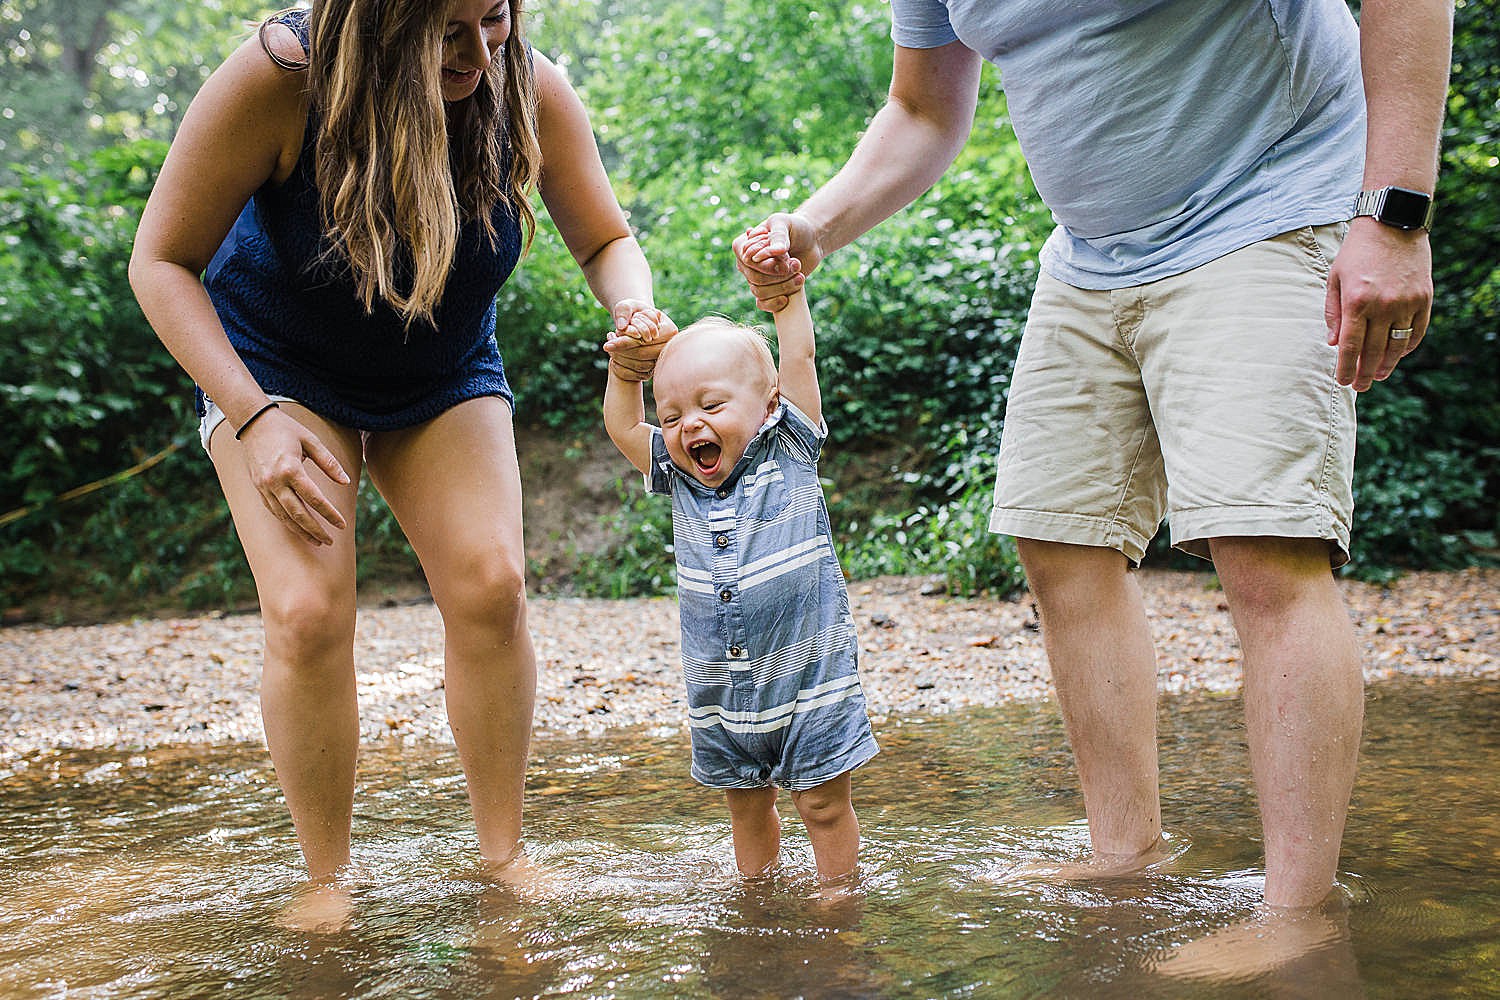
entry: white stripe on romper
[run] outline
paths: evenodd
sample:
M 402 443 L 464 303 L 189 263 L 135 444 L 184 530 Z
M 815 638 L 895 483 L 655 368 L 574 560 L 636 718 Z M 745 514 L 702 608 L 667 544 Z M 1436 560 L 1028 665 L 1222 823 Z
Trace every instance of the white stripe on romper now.
M 800 671 L 810 662 L 826 658 L 832 652 L 848 648 L 855 642 L 852 620 L 844 619 L 812 635 L 780 648 L 763 657 L 749 661 L 735 661 L 732 666 L 727 661 L 697 659 L 683 653 L 681 659 L 686 679 L 697 684 L 710 685 L 729 685 L 732 681 L 732 674 L 750 671 L 754 684 L 763 685 Z
M 743 590 L 775 578 L 819 559 L 829 547 L 824 537 L 816 536 L 794 544 L 740 567 L 740 585 Z
M 716 590 L 713 583 L 712 575 L 708 572 L 684 566 L 680 563 L 677 564 L 678 584 L 680 589 L 707 594 L 714 594 Z
M 794 716 L 844 701 L 859 694 L 858 678 L 854 675 L 847 675 L 810 689 L 799 691 L 795 699 L 780 706 L 757 712 L 738 712 L 716 705 L 704 706 L 690 710 L 690 723 L 693 728 L 709 728 L 720 726 L 732 732 L 770 732 L 787 727 Z

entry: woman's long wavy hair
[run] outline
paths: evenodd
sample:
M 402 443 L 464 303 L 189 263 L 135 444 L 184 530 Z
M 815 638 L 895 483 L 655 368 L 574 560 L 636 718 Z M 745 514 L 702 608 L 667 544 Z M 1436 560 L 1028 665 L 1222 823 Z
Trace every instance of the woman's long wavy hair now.
M 461 225 L 475 219 L 492 241 L 496 236 L 492 213 L 503 204 L 520 220 L 529 246 L 536 224 L 529 197 L 540 171 L 535 81 L 522 30 L 522 0 L 508 0 L 512 32 L 470 96 L 449 110 L 440 94 L 443 37 L 455 0 L 314 0 L 310 18 L 309 87 L 319 122 L 314 167 L 326 237 L 351 271 L 359 296 L 368 312 L 377 298 L 389 304 L 407 323 L 431 323 L 453 266 Z

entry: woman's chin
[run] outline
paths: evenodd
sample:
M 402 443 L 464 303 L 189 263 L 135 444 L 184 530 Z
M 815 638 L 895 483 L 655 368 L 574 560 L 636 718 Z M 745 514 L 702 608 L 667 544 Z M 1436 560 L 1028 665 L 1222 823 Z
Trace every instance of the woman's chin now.
M 445 73 L 441 86 L 442 96 L 445 102 L 452 103 L 463 100 L 473 95 L 479 84 L 480 74 L 477 70 L 470 74 L 459 77 L 451 76 Z

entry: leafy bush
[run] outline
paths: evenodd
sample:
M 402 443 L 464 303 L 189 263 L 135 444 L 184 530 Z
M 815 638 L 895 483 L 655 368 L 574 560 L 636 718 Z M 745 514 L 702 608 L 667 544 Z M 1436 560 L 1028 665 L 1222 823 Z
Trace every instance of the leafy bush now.
M 193 603 L 240 602 L 250 588 L 217 487 L 193 437 L 189 384 L 137 311 L 124 274 L 135 226 L 165 146 L 127 141 L 62 168 L 13 164 L 0 194 L 0 454 L 0 604 L 71 591 L 134 606 L 166 596 Z M 1040 245 L 1052 224 L 1030 183 L 994 73 L 986 71 L 974 133 L 958 161 L 927 197 L 828 261 L 809 281 L 832 445 L 824 469 L 839 484 L 830 502 L 844 560 L 852 573 L 945 572 L 954 591 L 1006 590 L 1019 579 L 1008 543 L 986 532 L 991 463 Z M 562 60 L 591 111 L 612 180 L 653 266 L 658 302 L 682 323 L 713 312 L 769 327 L 733 268 L 729 243 L 740 229 L 799 202 L 834 173 L 885 97 L 891 54 L 886 6 L 851 0 L 722 0 L 706 5 L 673 0 L 557 0 L 537 10 L 537 44 Z M 1434 253 L 1436 296 L 1429 340 L 1385 383 L 1361 397 L 1354 570 L 1367 575 L 1405 566 L 1456 566 L 1495 556 L 1500 502 L 1500 216 L 1500 8 L 1489 0 L 1459 0 Z M 598 346 L 609 323 L 545 216 L 534 248 L 499 298 L 499 335 L 523 422 L 597 436 L 605 363 Z M 618 595 L 671 590 L 666 507 L 634 495 L 611 515 L 615 540 L 602 552 L 578 552 L 577 590 Z M 361 572 L 416 572 L 410 551 L 380 498 L 366 488 L 360 504 Z M 166 451 L 158 465 L 68 505 L 50 501 L 67 490 L 113 476 Z M 900 482 L 867 456 L 899 453 Z
M 876 511 L 865 528 L 857 521 L 850 523 L 838 543 L 846 570 L 853 579 L 882 575 L 940 575 L 948 592 L 965 597 L 987 593 L 1003 597 L 1024 587 L 1024 575 L 1012 539 L 988 531 L 994 476 L 994 452 L 999 440 L 987 424 L 971 432 L 965 425 L 949 426 L 943 452 L 947 463 L 908 477 L 920 496 L 934 498 L 920 502 L 910 513 Z M 836 530 L 839 517 L 834 507 Z
M 569 590 L 581 596 L 617 598 L 676 594 L 675 559 L 672 528 L 672 504 L 668 498 L 646 495 L 635 478 L 628 484 L 622 479 L 615 482 L 620 504 L 603 517 L 607 538 L 602 545 L 590 551 L 575 550 L 576 569 Z

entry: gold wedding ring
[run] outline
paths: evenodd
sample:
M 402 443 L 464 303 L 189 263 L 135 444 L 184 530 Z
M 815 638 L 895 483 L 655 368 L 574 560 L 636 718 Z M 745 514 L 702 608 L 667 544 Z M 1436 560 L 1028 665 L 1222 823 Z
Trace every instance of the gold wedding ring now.
M 1391 340 L 1402 341 L 1408 340 L 1412 335 L 1415 330 L 1411 327 L 1394 327 L 1389 329 L 1388 335 Z

